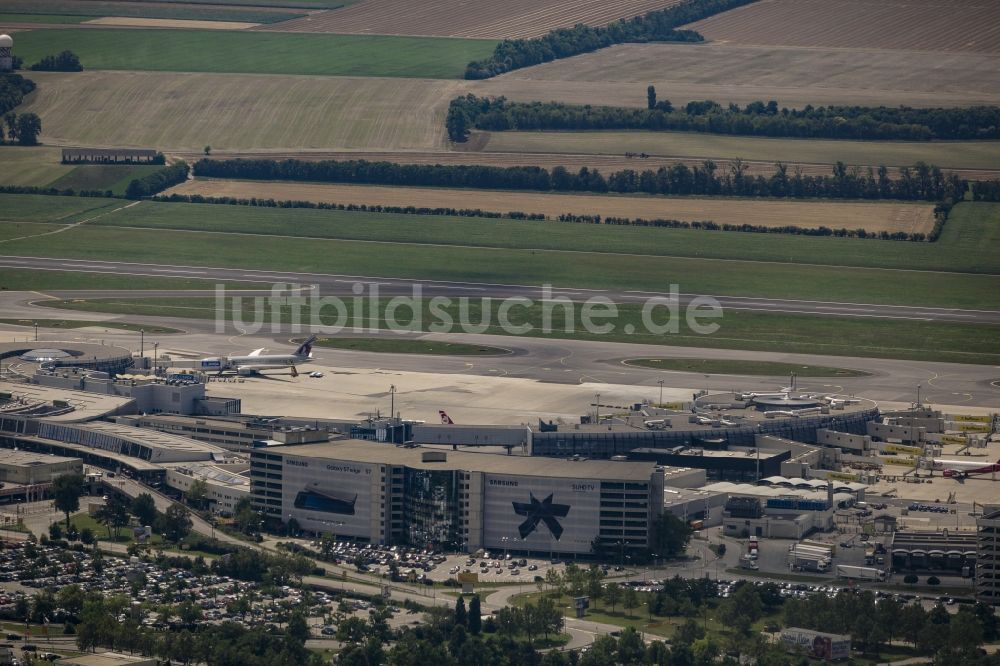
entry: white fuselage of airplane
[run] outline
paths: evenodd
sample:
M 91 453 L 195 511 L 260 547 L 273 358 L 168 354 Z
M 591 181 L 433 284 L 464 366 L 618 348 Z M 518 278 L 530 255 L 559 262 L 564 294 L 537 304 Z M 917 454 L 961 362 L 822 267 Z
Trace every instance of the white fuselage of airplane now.
M 933 470 L 971 470 L 987 467 L 994 463 L 986 461 L 969 461 L 957 460 L 933 459 Z
M 203 358 L 197 361 L 196 368 L 204 372 L 224 372 L 251 373 L 262 370 L 284 368 L 292 368 L 294 374 L 296 365 L 307 363 L 312 360 L 311 349 L 316 336 L 312 336 L 297 349 L 295 353 L 289 354 L 277 354 L 265 355 L 261 353 L 265 350 L 260 349 L 248 355 Z

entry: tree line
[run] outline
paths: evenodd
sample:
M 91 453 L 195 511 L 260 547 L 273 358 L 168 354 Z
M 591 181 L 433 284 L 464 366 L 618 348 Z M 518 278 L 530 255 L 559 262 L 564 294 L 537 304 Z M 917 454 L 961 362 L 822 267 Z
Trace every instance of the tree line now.
M 23 146 L 33 146 L 38 144 L 37 136 L 41 133 L 42 125 L 38 114 L 9 112 L 3 115 L 3 123 L 0 127 L 0 143 L 4 143 L 5 139 Z M 4 124 L 6 128 L 6 134 L 4 130 Z
M 984 201 L 995 202 L 1000 201 L 1000 180 L 992 180 L 990 181 L 977 181 L 972 186 L 972 197 L 973 201 Z
M 45 71 L 76 72 L 83 71 L 83 67 L 77 55 L 70 50 L 65 50 L 56 55 L 52 55 L 44 56 L 41 60 L 30 67 L 31 71 Z
M 8 73 L 6 74 L 0 74 L 0 115 L 4 115 L 12 111 L 22 103 L 24 97 L 35 89 L 36 85 L 33 81 L 15 73 Z
M 699 33 L 688 30 L 677 30 L 679 26 L 694 22 L 712 15 L 751 3 L 756 0 L 685 0 L 675 6 L 627 19 L 621 19 L 604 26 L 595 27 L 579 24 L 571 28 L 556 29 L 538 38 L 507 40 L 500 42 L 488 58 L 468 63 L 465 73 L 465 79 L 485 79 L 513 70 L 596 50 L 616 44 L 635 42 L 700 42 L 705 40 Z
M 37 88 L 33 81 L 15 73 L 0 74 L 0 116 L 4 120 L 0 127 L 0 145 L 7 141 L 16 142 L 21 145 L 36 145 L 38 136 L 41 132 L 41 120 L 36 114 L 32 113 L 15 114 L 14 109 L 22 103 L 25 96 Z
M 127 187 L 125 197 L 131 199 L 139 199 L 159 193 L 168 188 L 183 182 L 188 179 L 188 167 L 185 162 L 181 161 L 173 165 L 158 170 L 138 179 L 133 179 Z
M 666 100 L 657 101 L 655 87 L 647 88 L 647 108 L 581 105 L 558 102 L 513 102 L 504 97 L 482 98 L 469 94 L 452 100 L 446 120 L 449 138 L 456 142 L 465 141 L 471 128 L 490 131 L 525 130 L 626 130 L 681 131 L 750 136 L 914 141 L 1000 138 L 1000 106 L 981 106 L 950 108 L 935 108 L 843 106 L 806 106 L 800 109 L 779 108 L 776 101 L 754 101 L 742 107 L 733 103 L 724 106 L 712 100 L 692 101 L 678 109 Z
M 697 167 L 679 164 L 641 171 L 629 169 L 614 172 L 607 178 L 598 170 L 584 167 L 574 174 L 561 165 L 549 170 L 536 166 L 438 165 L 401 164 L 360 160 L 341 161 L 263 160 L 221 160 L 201 159 L 194 166 L 195 174 L 203 177 L 374 184 L 515 190 L 566 191 L 789 198 L 887 199 L 939 201 L 963 199 L 969 183 L 954 174 L 946 174 L 938 167 L 920 162 L 913 166 L 900 168 L 896 179 L 891 178 L 888 167 L 859 169 L 837 162 L 829 176 L 809 176 L 796 169 L 790 173 L 787 165 L 778 162 L 771 177 L 747 175 L 748 165 L 735 159 L 728 168 L 720 171 L 715 161 L 707 160 Z

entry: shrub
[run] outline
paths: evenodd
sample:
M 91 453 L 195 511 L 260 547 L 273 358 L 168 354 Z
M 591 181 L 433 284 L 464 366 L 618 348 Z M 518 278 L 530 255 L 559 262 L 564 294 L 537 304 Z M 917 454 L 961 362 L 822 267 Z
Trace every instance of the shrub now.
M 911 585 L 916 584 L 919 580 L 918 576 L 914 574 L 907 574 L 903 580 L 905 584 Z
M 926 583 L 929 585 L 935 586 L 940 584 L 940 579 L 936 576 L 931 576 L 927 578 Z

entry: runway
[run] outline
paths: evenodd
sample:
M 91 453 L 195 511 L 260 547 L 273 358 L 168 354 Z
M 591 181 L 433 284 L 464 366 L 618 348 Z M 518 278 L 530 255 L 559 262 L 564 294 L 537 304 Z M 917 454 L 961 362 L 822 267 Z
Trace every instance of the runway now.
M 73 260 L 55 258 L 0 256 L 0 268 L 108 274 L 112 275 L 196 279 L 233 283 L 247 283 L 248 287 L 257 288 L 275 283 L 286 283 L 307 286 L 315 285 L 314 292 L 320 295 L 355 295 L 360 288 L 367 297 L 376 288 L 379 296 L 418 296 L 426 298 L 441 296 L 453 298 L 527 298 L 537 302 L 545 296 L 581 302 L 598 297 L 620 304 L 643 304 L 651 299 L 675 297 L 682 308 L 698 298 L 711 297 L 724 309 L 772 313 L 950 322 L 974 324 L 1000 324 L 1000 311 L 826 301 L 764 298 L 702 294 L 672 294 L 668 291 L 625 291 L 571 288 L 554 288 L 543 292 L 542 285 L 518 285 L 475 282 L 452 282 L 349 275 L 286 272 L 231 268 L 135 263 L 117 261 Z M 73 292 L 73 297 L 94 298 L 129 294 L 139 296 L 136 292 L 111 291 L 103 292 Z M 152 291 L 142 293 L 152 296 L 184 295 L 191 292 Z

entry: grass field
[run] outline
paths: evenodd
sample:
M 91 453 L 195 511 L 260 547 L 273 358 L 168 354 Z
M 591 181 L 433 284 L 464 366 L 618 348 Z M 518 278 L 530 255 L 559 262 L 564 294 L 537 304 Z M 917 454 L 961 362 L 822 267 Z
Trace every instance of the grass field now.
M 427 340 L 418 340 L 402 338 L 353 338 L 341 337 L 331 338 L 321 337 L 316 340 L 316 346 L 346 350 L 384 353 L 459 356 L 493 356 L 510 354 L 508 350 L 487 346 Z
M 54 14 L 31 14 L 0 12 L 0 26 L 16 23 L 36 23 L 59 24 L 76 24 L 88 20 L 87 16 L 56 15 Z
M 460 93 L 460 81 L 297 76 L 152 73 L 153 72 L 88 72 L 76 73 L 32 73 L 40 88 L 20 110 L 37 113 L 42 119 L 46 140 L 79 145 L 112 145 L 201 151 L 206 144 L 220 150 L 285 148 L 298 149 L 339 147 L 344 149 L 379 148 L 415 149 L 445 146 L 444 121 L 448 100 Z
M 62 228 L 62 225 L 46 224 L 44 223 L 4 222 L 0 224 L 0 242 L 15 238 L 19 238 L 25 236 L 31 236 L 50 232 Z M 0 244 L 0 249 L 4 246 Z
M 5 243 L 5 253 L 12 255 L 99 259 L 122 257 L 134 262 L 281 270 L 392 277 L 534 285 L 548 284 L 581 288 L 661 291 L 674 282 L 681 292 L 794 299 L 829 300 L 832 292 L 838 294 L 838 300 L 904 305 L 989 309 L 1000 309 L 1000 276 L 900 271 L 859 268 L 845 270 L 839 267 L 669 257 L 547 251 L 430 246 L 326 240 L 136 229 L 84 225 L 53 236 Z
M 639 358 L 625 361 L 625 364 L 659 370 L 705 374 L 768 376 L 788 376 L 793 373 L 800 377 L 853 377 L 870 376 L 867 372 L 851 369 L 822 366 L 805 366 L 800 364 L 773 362 L 718 359 L 662 358 Z
M 546 215 L 550 220 L 567 213 L 648 219 L 674 219 L 688 221 L 712 221 L 719 224 L 750 224 L 776 227 L 791 225 L 809 228 L 821 227 L 929 233 L 933 226 L 933 206 L 927 203 L 802 201 L 784 200 L 668 197 L 643 195 L 612 195 L 522 192 L 490 190 L 403 187 L 198 179 L 183 183 L 169 191 L 183 194 L 219 197 L 288 199 L 330 203 L 453 208 L 474 208 L 497 212 L 520 211 Z
M 643 152 L 659 156 L 737 158 L 774 162 L 781 161 L 831 164 L 840 161 L 850 165 L 908 166 L 920 161 L 946 168 L 1000 169 L 1000 141 L 902 142 L 748 137 L 678 132 L 660 132 L 597 131 L 593 132 L 491 132 L 484 150 L 502 152 L 575 153 L 623 154 L 627 152 Z
M 184 290 L 213 291 L 217 281 L 104 274 L 65 270 L 55 271 L 31 271 L 9 268 L 0 268 L 0 290 L 17 291 L 35 291 L 41 293 L 48 291 L 75 290 L 105 290 L 109 289 L 132 290 L 175 289 Z M 247 289 L 270 286 L 266 285 L 241 282 L 227 285 L 232 289 Z
M 693 46 L 688 44 L 625 44 L 508 73 L 486 83 L 501 94 L 509 87 L 508 96 L 519 97 L 520 87 L 536 81 L 557 82 L 558 87 L 573 82 L 580 91 L 588 90 L 592 104 L 646 106 L 646 85 L 655 85 L 661 99 L 668 99 L 677 105 L 693 100 L 714 99 L 721 103 L 776 100 L 783 106 L 839 104 L 934 106 L 960 106 L 1000 102 L 1000 75 L 994 63 L 995 55 L 976 53 L 938 53 L 868 49 L 768 47 L 712 42 Z M 534 99 L 548 99 L 541 90 Z
M 61 164 L 61 150 L 57 148 L 43 147 L 0 146 L 0 185 L 35 186 L 45 186 L 72 171 L 75 166 Z M 0 208 L 0 216 L 4 216 L 4 211 Z M 19 112 L 25 110 L 23 106 L 18 108 Z
M 268 7 L 259 0 L 248 2 L 187 2 L 175 5 L 176 0 L 164 2 L 105 0 L 3 0 L 2 6 L 3 12 L 39 15 L 80 17 L 82 21 L 88 18 L 107 16 L 155 18 L 166 19 L 236 21 L 259 23 L 270 23 L 303 16 L 305 12 L 294 8 L 281 8 L 282 2 L 266 2 L 274 7 Z M 64 21 L 46 21 L 56 23 Z
M 388 241 L 398 244 L 462 245 L 524 251 L 555 250 L 617 254 L 802 264 L 834 263 L 839 266 L 972 273 L 1000 273 L 1000 204 L 964 202 L 955 207 L 937 243 L 922 243 L 674 229 L 665 229 L 472 218 L 402 215 L 357 212 L 144 202 L 87 224 L 99 226 L 145 227 L 154 230 L 180 230 L 337 239 L 344 241 Z M 122 206 L 119 200 L 21 195 L 0 195 L 0 219 L 23 222 L 71 222 Z
M 80 320 L 52 319 L 0 319 L 0 324 L 30 327 L 38 326 L 44 328 L 72 329 L 90 327 L 96 327 L 137 332 L 141 330 L 147 333 L 160 334 L 168 334 L 182 332 L 177 329 L 151 324 L 139 324 L 127 322 L 115 321 Z
M 524 335 L 538 337 L 677 346 L 685 346 L 861 357 L 890 358 L 993 365 L 1000 362 L 1000 327 L 903 320 L 859 318 L 838 318 L 832 327 L 830 317 L 763 313 L 728 310 L 717 322 L 720 328 L 711 335 L 698 335 L 681 323 L 678 333 L 656 334 L 649 332 L 642 322 L 641 304 L 619 304 L 617 318 L 610 320 L 615 328 L 604 334 L 588 333 L 581 324 L 580 305 L 576 304 L 570 326 L 566 325 L 566 308 L 559 308 L 553 316 L 553 326 L 547 331 L 543 324 L 541 305 L 511 308 L 508 321 L 515 326 L 527 325 Z M 113 313 L 134 316 L 169 316 L 211 320 L 217 313 L 215 298 L 153 298 L 133 299 L 116 297 L 104 299 L 78 299 L 38 302 L 46 306 L 77 311 Z M 467 323 L 483 326 L 477 329 L 460 324 L 459 304 L 453 303 L 433 312 L 424 301 L 417 331 L 445 321 L 437 312 L 445 312 L 453 319 L 455 332 L 474 332 L 502 335 L 510 334 L 498 324 L 499 301 L 494 299 L 488 307 L 475 298 L 468 307 Z M 331 307 L 323 311 L 320 320 L 326 326 L 354 327 L 355 321 L 351 298 L 344 298 L 345 316 L 341 320 Z M 247 299 L 238 315 L 245 321 L 254 321 L 253 300 Z M 406 309 L 396 312 L 396 323 L 405 326 L 413 324 Z M 282 322 L 291 322 L 290 306 L 282 310 Z M 367 327 L 369 314 L 367 309 L 358 319 L 358 323 Z M 260 315 L 267 324 L 272 316 L 270 308 Z M 306 304 L 300 309 L 302 317 L 311 317 Z M 226 306 L 228 317 L 233 312 L 230 300 Z
M 73 170 L 47 185 L 61 189 L 110 191 L 117 195 L 124 195 L 131 180 L 143 177 L 163 169 L 163 166 L 149 165 L 77 165 Z
M 107 208 L 109 210 L 122 204 L 120 200 L 112 199 L 30 195 L 22 195 L 0 194 L 0 221 L 7 222 L 15 221 L 30 222 L 49 222 L 72 223 L 83 217 L 90 217 L 94 212 Z
M 76 52 L 86 69 L 329 75 L 443 78 L 461 78 L 468 61 L 488 56 L 494 46 L 494 41 L 381 36 L 249 32 L 245 31 L 74 29 L 25 31 L 17 36 L 17 52 L 28 62 L 34 62 L 45 55 L 67 49 Z

